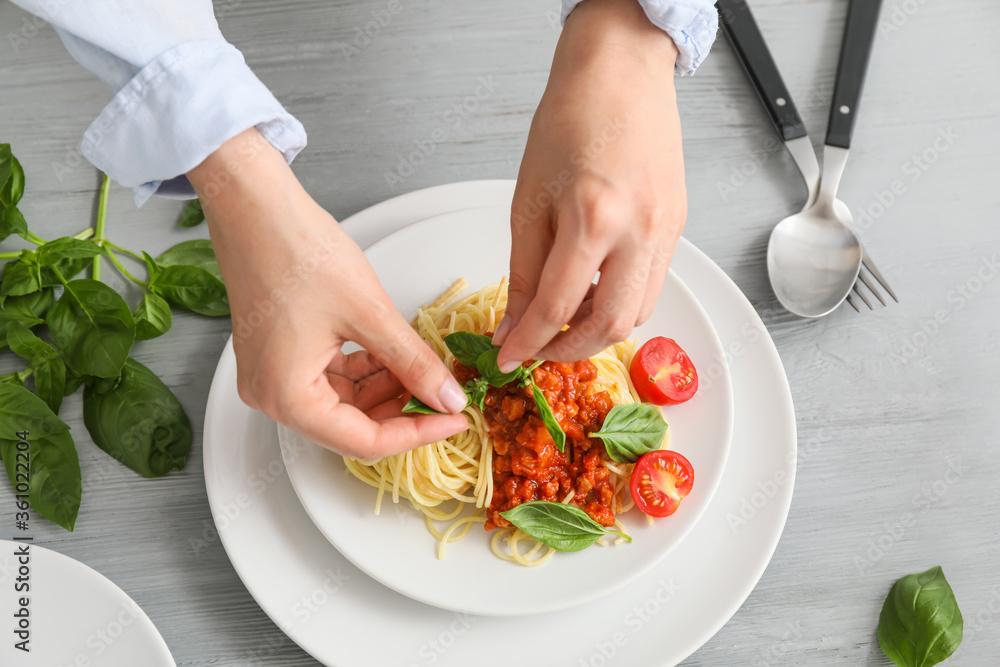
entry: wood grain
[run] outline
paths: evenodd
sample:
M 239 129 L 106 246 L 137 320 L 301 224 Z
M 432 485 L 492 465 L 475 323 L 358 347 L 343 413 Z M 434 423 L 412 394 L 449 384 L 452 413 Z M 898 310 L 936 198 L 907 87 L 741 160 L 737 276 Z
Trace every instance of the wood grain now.
M 901 297 L 901 304 L 860 315 L 846 307 L 819 321 L 801 321 L 780 309 L 768 286 L 763 255 L 772 224 L 801 207 L 806 193 L 787 154 L 774 149 L 765 116 L 723 38 L 696 76 L 677 81 L 685 141 L 690 214 L 686 235 L 730 274 L 760 312 L 782 355 L 796 402 L 801 454 L 795 496 L 783 538 L 758 587 L 731 621 L 683 665 L 890 665 L 878 649 L 874 630 L 883 597 L 897 576 L 942 564 L 959 598 L 969 637 L 949 665 L 993 665 L 1000 650 L 1000 621 L 986 606 L 1000 588 L 1000 471 L 995 420 L 1000 389 L 1000 282 L 991 263 L 1000 252 L 1000 190 L 995 183 L 1000 134 L 1000 16 L 990 2 L 886 0 L 841 195 L 857 215 L 870 214 L 863 240 Z M 558 30 L 550 21 L 558 3 L 529 0 L 469 3 L 403 0 L 404 9 L 364 48 L 348 57 L 344 49 L 385 0 L 233 0 L 217 3 L 223 31 L 309 132 L 309 145 L 293 168 L 319 202 L 341 218 L 395 194 L 450 181 L 515 177 L 534 107 L 542 92 Z M 286 667 L 318 664 L 279 631 L 246 592 L 214 535 L 203 479 L 200 432 L 210 379 L 229 332 L 229 322 L 179 314 L 169 335 L 137 346 L 137 356 L 176 390 L 195 425 L 196 442 L 185 471 L 148 481 L 114 463 L 83 436 L 78 397 L 69 398 L 62 412 L 77 434 L 85 480 L 84 505 L 74 534 L 36 520 L 35 539 L 101 571 L 128 592 L 148 612 L 181 666 L 265 664 Z M 0 141 L 9 141 L 26 169 L 28 187 L 22 211 L 46 237 L 75 232 L 90 224 L 98 177 L 86 162 L 60 174 L 52 166 L 67 160 L 110 93 L 69 58 L 52 29 L 44 28 L 16 50 L 0 42 Z M 845 0 L 757 0 L 752 6 L 816 144 L 822 143 L 846 6 Z M 109 232 L 124 245 L 156 252 L 206 231 L 177 229 L 178 202 L 156 199 L 137 211 L 127 190 L 115 187 L 110 205 Z M 414 144 L 443 126 L 449 135 L 411 177 L 393 186 L 385 179 Z M 496 89 L 453 129 L 444 114 L 474 92 L 481 77 L 494 77 Z M 0 6 L 0 24 L 16 32 L 25 14 L 6 2 Z M 0 525 L 11 525 L 12 491 L 0 483 Z M 917 520 L 881 551 L 896 522 L 909 511 Z M 949 460 L 962 471 L 959 482 L 941 487 Z M 897 179 L 907 188 L 888 206 L 884 194 Z M 914 171 L 913 157 L 927 152 L 935 161 Z M 933 148 L 941 131 L 953 137 L 945 152 Z M 270 649 L 260 663 L 253 653 L 264 641 Z M 976 294 L 958 300 L 962 285 Z

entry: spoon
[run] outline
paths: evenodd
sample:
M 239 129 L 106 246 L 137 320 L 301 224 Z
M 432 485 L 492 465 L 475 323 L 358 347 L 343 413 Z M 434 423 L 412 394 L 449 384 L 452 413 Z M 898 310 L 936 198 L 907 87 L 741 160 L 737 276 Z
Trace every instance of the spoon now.
M 879 0 L 852 1 L 847 20 L 824 155 L 824 167 L 822 175 L 804 124 L 795 107 L 745 0 L 719 0 L 720 18 L 738 56 L 761 99 L 775 128 L 782 137 L 807 186 L 808 198 L 802 211 L 781 221 L 772 232 L 768 248 L 767 264 L 772 287 L 780 302 L 791 312 L 806 317 L 819 317 L 832 311 L 846 298 L 858 278 L 864 251 L 855 232 L 849 208 L 835 196 L 846 161 L 858 101 L 878 16 Z

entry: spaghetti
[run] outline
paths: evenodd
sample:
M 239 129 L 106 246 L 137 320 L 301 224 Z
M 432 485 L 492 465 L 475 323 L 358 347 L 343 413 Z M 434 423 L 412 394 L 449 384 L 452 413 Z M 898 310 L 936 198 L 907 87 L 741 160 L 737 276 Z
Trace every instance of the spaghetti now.
M 471 404 L 463 411 L 469 421 L 469 429 L 445 440 L 374 461 L 344 458 L 348 471 L 377 490 L 375 509 L 377 515 L 387 494 L 395 504 L 404 499 L 423 514 L 429 530 L 438 541 L 437 556 L 443 560 L 446 545 L 464 538 L 477 523 L 485 523 L 487 529 L 498 528 L 490 542 L 497 557 L 531 567 L 551 559 L 554 550 L 522 533 L 498 516 L 505 499 L 514 504 L 523 501 L 507 493 L 520 479 L 510 471 L 514 440 L 501 438 L 504 423 L 519 429 L 525 426 L 525 409 L 514 406 L 516 387 L 509 385 L 506 392 L 488 395 L 486 413 Z M 615 515 L 628 511 L 634 504 L 628 487 L 633 465 L 608 461 L 602 445 L 595 446 L 584 436 L 589 423 L 576 412 L 586 413 L 589 404 L 566 402 L 571 415 L 562 417 L 575 426 L 571 418 L 583 420 L 577 429 L 583 448 L 573 464 L 590 482 L 562 475 L 560 483 L 546 487 L 553 501 L 576 504 L 605 525 L 621 526 Z M 460 298 L 468 284 L 462 278 L 432 303 L 420 308 L 411 325 L 447 365 L 456 369 L 462 383 L 462 373 L 475 373 L 455 361 L 443 338 L 457 331 L 490 334 L 504 315 L 506 304 L 506 277 L 499 282 Z M 590 418 L 597 421 L 597 431 L 609 407 L 640 401 L 627 371 L 637 348 L 633 340 L 613 345 L 590 359 L 573 365 L 547 362 L 536 371 L 536 378 L 551 378 L 549 393 L 559 390 L 560 371 L 566 383 L 585 390 L 584 400 L 605 404 L 604 412 Z M 596 493 L 588 492 L 595 479 L 602 487 L 603 502 L 594 507 Z M 592 447 L 584 473 L 583 453 Z M 568 441 L 566 457 L 576 457 Z M 530 450 L 526 455 L 532 463 L 540 466 Z M 588 384 L 576 381 L 586 373 Z M 504 487 L 493 488 L 498 479 Z

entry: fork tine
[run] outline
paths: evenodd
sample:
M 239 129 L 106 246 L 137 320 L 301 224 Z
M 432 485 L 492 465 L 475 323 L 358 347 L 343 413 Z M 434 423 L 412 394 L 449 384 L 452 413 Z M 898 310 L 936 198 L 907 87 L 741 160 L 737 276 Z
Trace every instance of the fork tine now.
M 858 307 L 854 302 L 851 296 L 849 294 L 846 298 L 846 301 L 859 313 L 860 313 L 860 309 Z
M 880 284 L 896 303 L 900 302 L 892 289 L 871 258 L 867 251 L 863 251 L 863 264 L 868 270 L 879 284 Z
M 868 306 L 870 310 L 874 310 L 870 302 L 863 294 L 858 288 L 857 281 L 853 287 L 854 291 L 863 302 Z
M 883 306 L 887 306 L 886 302 L 879 292 L 875 289 L 864 274 L 863 272 L 859 272 L 858 278 L 872 293 L 881 303 Z

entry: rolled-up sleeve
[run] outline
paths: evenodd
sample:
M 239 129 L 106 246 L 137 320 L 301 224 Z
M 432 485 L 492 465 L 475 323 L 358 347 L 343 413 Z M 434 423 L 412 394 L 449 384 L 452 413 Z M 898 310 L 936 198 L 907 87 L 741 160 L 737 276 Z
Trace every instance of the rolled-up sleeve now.
M 651 22 L 666 32 L 675 42 L 679 53 L 674 70 L 683 76 L 693 74 L 708 54 L 718 32 L 718 13 L 712 0 L 638 0 Z M 562 0 L 562 21 L 568 16 L 582 0 Z
M 223 38 L 214 17 L 210 0 L 173 0 L 163 3 L 105 0 L 95 3 L 66 0 L 13 0 L 16 4 L 44 18 L 56 28 L 71 55 L 113 89 L 114 97 L 84 133 L 80 153 L 117 182 L 133 188 L 139 206 L 154 194 L 177 198 L 192 198 L 195 194 L 184 174 L 201 162 L 227 140 L 253 126 L 290 162 L 307 144 L 303 125 L 290 115 L 248 67 L 241 53 Z

